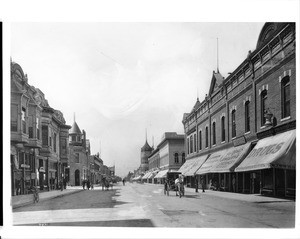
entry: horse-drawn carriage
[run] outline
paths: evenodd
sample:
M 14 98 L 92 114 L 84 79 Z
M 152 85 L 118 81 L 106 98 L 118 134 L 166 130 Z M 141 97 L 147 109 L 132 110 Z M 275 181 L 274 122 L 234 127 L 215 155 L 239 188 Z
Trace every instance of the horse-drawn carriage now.
M 184 188 L 183 175 L 179 172 L 168 172 L 167 174 L 165 188 L 165 194 L 167 190 L 167 194 L 169 195 L 169 191 L 176 191 L 176 197 L 178 193 L 180 198 L 183 196 L 184 196 Z

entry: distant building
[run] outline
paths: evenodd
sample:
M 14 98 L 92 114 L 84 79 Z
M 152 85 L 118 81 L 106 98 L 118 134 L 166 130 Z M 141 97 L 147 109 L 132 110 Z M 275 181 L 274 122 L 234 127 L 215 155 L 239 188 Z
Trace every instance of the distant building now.
M 69 166 L 70 164 L 69 173 L 69 184 L 72 186 L 77 186 L 82 185 L 82 181 L 88 179 L 89 177 L 90 164 L 89 161 L 90 152 L 89 141 L 87 141 L 86 137 L 86 133 L 83 129 L 82 133 L 76 122 L 74 118 L 74 121 L 72 127 L 69 131 L 69 146 L 70 150 L 69 155 Z
M 141 149 L 141 160 L 140 169 L 140 173 L 143 173 L 149 169 L 148 158 L 151 153 L 153 150 L 153 149 L 148 143 L 146 138 L 146 140 L 145 144 Z

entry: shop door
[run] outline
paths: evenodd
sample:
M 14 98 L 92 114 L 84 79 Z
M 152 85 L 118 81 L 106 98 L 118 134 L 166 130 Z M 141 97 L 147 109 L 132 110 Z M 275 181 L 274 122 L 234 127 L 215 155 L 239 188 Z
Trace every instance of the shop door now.
M 80 186 L 80 171 L 77 169 L 75 172 L 75 186 Z
M 253 194 L 257 194 L 260 193 L 260 179 L 261 181 L 260 173 L 258 172 L 254 172 L 252 173 L 251 174 L 251 182 L 250 186 L 251 188 L 250 192 Z

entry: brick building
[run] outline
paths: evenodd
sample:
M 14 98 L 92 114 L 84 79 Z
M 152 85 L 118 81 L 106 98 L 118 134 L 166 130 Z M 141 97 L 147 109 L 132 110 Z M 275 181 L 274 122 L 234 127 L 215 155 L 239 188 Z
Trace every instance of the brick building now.
M 213 72 L 209 91 L 201 103 L 198 98 L 190 113 L 184 113 L 183 122 L 185 134 L 185 150 L 187 154 L 187 161 L 180 170 L 190 178 L 191 186 L 194 186 L 194 179 L 198 180 L 202 177 L 207 188 L 217 188 L 221 190 L 248 193 L 266 193 L 285 196 L 295 195 L 296 155 L 295 145 L 296 113 L 296 75 L 295 52 L 295 23 L 266 23 L 260 33 L 256 48 L 253 52 L 249 51 L 248 56 L 228 77 L 224 78 L 219 71 Z
M 50 107 L 42 91 L 28 84 L 28 79 L 21 67 L 17 63 L 11 62 L 11 169 L 12 195 L 23 194 L 28 194 L 28 188 L 32 186 L 37 186 L 42 190 L 52 190 L 57 188 L 59 181 L 64 179 L 64 169 L 67 165 L 68 159 L 68 146 L 67 142 L 68 136 L 68 129 L 71 127 L 67 125 L 61 112 Z

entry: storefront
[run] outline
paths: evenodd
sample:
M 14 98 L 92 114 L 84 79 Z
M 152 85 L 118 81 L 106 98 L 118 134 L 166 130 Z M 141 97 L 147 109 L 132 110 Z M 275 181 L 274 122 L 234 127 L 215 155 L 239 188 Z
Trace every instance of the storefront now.
M 259 140 L 256 145 L 248 155 L 235 170 L 235 172 L 244 172 L 249 175 L 246 179 L 244 175 L 244 180 L 248 181 L 249 179 L 248 185 L 244 185 L 244 187 L 248 187 L 251 193 L 256 193 L 258 187 L 261 194 L 268 194 L 274 196 L 295 196 L 296 172 L 295 174 L 296 164 L 296 130 L 290 130 L 290 131 L 282 133 L 266 138 Z
M 225 180 L 221 178 L 221 174 L 217 173 L 215 173 L 211 170 L 218 165 L 220 161 L 223 156 L 227 154 L 228 150 L 229 149 L 225 149 L 214 153 L 209 156 L 208 158 L 202 165 L 195 173 L 195 175 L 202 175 L 206 189 L 210 189 L 212 186 L 220 189 L 225 186 Z
M 167 169 L 159 171 L 155 177 L 153 178 L 157 179 L 157 182 L 161 184 L 165 183 L 164 182 L 164 180 L 167 176 L 167 172 L 168 174 L 169 169 Z
M 178 171 L 182 173 L 185 177 L 185 181 L 184 179 L 185 184 L 189 187 L 195 187 L 195 180 L 197 180 L 199 186 L 199 176 L 195 175 L 196 171 L 200 168 L 207 159 L 208 157 L 208 155 L 202 155 L 204 156 L 197 157 L 189 160 L 185 162 L 182 166 Z

